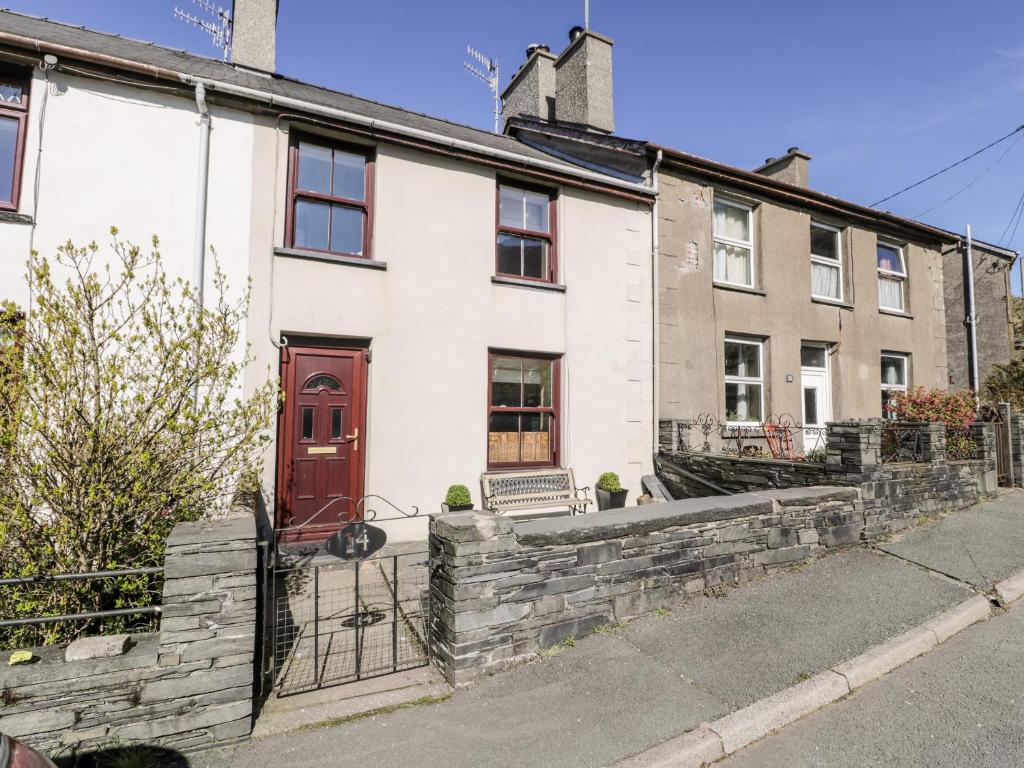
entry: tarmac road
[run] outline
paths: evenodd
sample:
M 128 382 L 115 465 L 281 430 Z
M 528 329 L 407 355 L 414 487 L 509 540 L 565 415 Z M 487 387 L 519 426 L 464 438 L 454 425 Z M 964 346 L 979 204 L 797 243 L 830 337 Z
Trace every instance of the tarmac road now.
M 722 768 L 847 768 L 925 766 L 932 768 L 1007 768 L 1024 765 L 1024 605 L 1018 603 L 1007 612 L 965 631 L 942 646 L 842 700 L 716 764 Z

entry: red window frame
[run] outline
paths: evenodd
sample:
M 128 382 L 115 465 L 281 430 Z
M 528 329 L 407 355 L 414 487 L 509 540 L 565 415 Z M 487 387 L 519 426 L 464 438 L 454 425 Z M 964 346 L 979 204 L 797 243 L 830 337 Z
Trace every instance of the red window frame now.
M 17 211 L 19 207 L 22 179 L 32 76 L 30 72 L 20 68 L 0 66 L 0 80 L 22 86 L 22 97 L 19 105 L 0 100 L 0 117 L 18 120 L 18 128 L 14 158 L 10 201 L 0 200 L 0 211 Z
M 497 349 L 488 351 L 487 400 L 487 440 L 486 445 L 488 469 L 512 469 L 536 467 L 560 467 L 560 454 L 561 356 L 549 354 Z M 540 413 L 549 415 L 552 421 L 550 459 L 546 461 L 510 462 L 492 462 L 490 455 L 490 419 L 493 414 L 527 414 Z M 528 407 L 494 406 L 492 402 L 494 358 L 516 358 L 522 360 L 542 360 L 551 363 L 552 391 L 550 407 Z
M 500 276 L 542 283 L 557 283 L 557 196 L 557 191 L 547 188 L 509 178 L 498 178 L 495 190 L 495 222 L 496 226 L 495 245 L 495 275 Z M 538 278 L 503 272 L 499 270 L 499 237 L 503 234 L 546 241 L 548 247 L 547 274 L 545 278 Z M 501 224 L 500 208 L 501 200 L 501 190 L 503 186 L 519 189 L 547 196 L 549 200 L 548 207 L 548 231 L 544 232 L 510 227 Z
M 292 132 L 289 138 L 288 202 L 286 210 L 285 233 L 286 247 L 306 251 L 357 258 L 371 259 L 374 204 L 375 152 L 373 148 L 349 143 L 314 134 Z M 308 200 L 332 204 L 363 211 L 364 219 L 362 254 L 315 248 L 306 245 L 296 246 L 294 227 L 296 202 L 300 200 Z M 298 186 L 299 146 L 301 142 L 312 144 L 325 148 L 363 156 L 365 160 L 364 181 L 365 185 L 364 200 L 337 197 L 310 190 L 302 190 Z

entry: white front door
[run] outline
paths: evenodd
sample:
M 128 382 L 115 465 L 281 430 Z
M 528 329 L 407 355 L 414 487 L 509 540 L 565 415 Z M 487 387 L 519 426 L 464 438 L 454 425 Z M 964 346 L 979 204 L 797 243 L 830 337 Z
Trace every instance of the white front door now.
M 831 387 L 828 349 L 823 345 L 804 345 L 801 349 L 801 376 L 803 429 L 803 449 L 805 454 L 813 450 L 825 447 L 825 424 L 832 419 Z

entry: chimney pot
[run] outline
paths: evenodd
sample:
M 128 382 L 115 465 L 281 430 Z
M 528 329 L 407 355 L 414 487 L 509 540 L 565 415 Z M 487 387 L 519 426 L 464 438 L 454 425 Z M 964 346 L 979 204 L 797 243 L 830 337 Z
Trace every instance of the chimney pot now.
M 586 31 L 583 27 L 577 25 L 571 28 L 568 35 L 569 41 L 572 42 L 576 40 L 581 35 Z

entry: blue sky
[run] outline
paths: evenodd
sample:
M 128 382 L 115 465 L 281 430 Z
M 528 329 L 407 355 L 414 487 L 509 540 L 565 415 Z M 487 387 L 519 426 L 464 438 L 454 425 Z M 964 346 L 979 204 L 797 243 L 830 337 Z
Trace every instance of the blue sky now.
M 613 38 L 617 133 L 647 139 L 749 169 L 795 145 L 812 154 L 811 183 L 816 189 L 868 205 L 1013 130 L 1024 118 L 1024 3 L 967 3 L 950 0 L 861 0 L 857 3 L 733 0 L 707 4 L 677 0 L 591 0 L 591 28 Z M 277 69 L 285 74 L 369 98 L 485 128 L 492 126 L 487 88 L 461 69 L 467 43 L 499 59 L 504 87 L 532 41 L 549 44 L 556 54 L 564 46 L 570 26 L 583 21 L 583 0 L 518 0 L 514 2 L 393 0 L 389 1 L 281 0 Z M 998 242 L 1024 189 L 1024 142 L 1010 140 L 951 172 L 882 206 L 897 213 L 960 232 L 970 222 L 977 238 Z M 204 34 L 172 18 L 175 3 L 193 9 L 189 0 L 6 0 L 11 9 L 216 56 Z M 1024 224 L 1010 245 L 1024 247 Z M 970 184 L 956 199 L 920 215 Z

